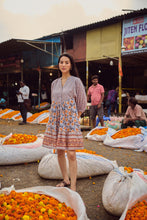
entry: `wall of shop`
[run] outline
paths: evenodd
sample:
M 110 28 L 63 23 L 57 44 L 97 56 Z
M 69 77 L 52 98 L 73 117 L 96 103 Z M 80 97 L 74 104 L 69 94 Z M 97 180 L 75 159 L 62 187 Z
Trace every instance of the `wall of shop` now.
M 89 61 L 101 59 L 104 59 L 103 55 L 106 55 L 112 57 L 118 57 L 120 53 L 121 47 L 121 23 L 117 23 L 117 24 L 110 25 L 98 28 L 93 30 L 87 31 L 86 40 L 86 59 Z

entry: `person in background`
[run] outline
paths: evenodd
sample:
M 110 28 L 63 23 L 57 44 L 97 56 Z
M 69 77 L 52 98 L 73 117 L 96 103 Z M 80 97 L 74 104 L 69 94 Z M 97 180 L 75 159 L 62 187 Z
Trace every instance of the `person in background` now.
M 91 79 L 92 81 L 92 86 L 89 87 L 87 94 L 87 103 L 91 98 L 90 114 L 90 118 L 92 122 L 92 127 L 94 128 L 96 125 L 96 116 L 98 115 L 101 125 L 102 126 L 104 126 L 104 122 L 103 118 L 104 114 L 103 106 L 104 92 L 104 87 L 100 84 L 98 82 L 98 77 L 97 75 L 93 75 Z
M 53 81 L 51 85 L 51 98 L 52 100 L 49 120 L 46 129 L 43 141 L 43 147 L 45 147 L 57 150 L 58 157 L 58 161 L 61 171 L 63 177 L 63 181 L 58 184 L 57 183 L 57 187 L 65 187 L 70 185 L 71 190 L 76 191 L 77 167 L 76 150 L 83 149 L 83 137 L 80 128 L 79 116 L 85 111 L 87 103 L 85 90 L 83 85 L 79 77 L 78 78 L 78 73 L 76 69 L 75 63 L 70 54 L 64 53 L 59 57 L 58 64 L 59 72 L 61 77 Z M 69 178 L 66 165 L 65 150 L 67 150 L 67 157 L 69 164 L 70 180 Z
M 20 81 L 19 83 L 20 87 L 19 91 L 16 91 L 16 95 L 18 100 L 19 106 L 20 104 L 20 111 L 23 121 L 18 124 L 20 125 L 25 125 L 27 120 L 27 109 L 24 103 L 25 98 L 26 99 L 29 99 L 29 96 L 30 90 L 28 86 L 26 86 L 24 81 Z
M 105 105 L 107 108 L 107 112 L 108 116 L 111 116 L 111 111 L 113 107 L 114 111 L 115 115 L 117 112 L 117 103 L 118 89 L 117 91 L 118 86 L 116 89 L 109 90 L 107 98 Z
M 0 108 L 5 109 L 6 107 L 6 101 L 3 97 L 1 98 L 0 99 Z
M 121 128 L 134 127 L 132 126 L 138 127 L 143 126 L 143 127 L 147 125 L 147 119 L 143 110 L 141 106 L 137 104 L 137 100 L 133 97 L 131 97 L 130 99 L 129 97 L 128 103 L 128 107 L 124 117 L 124 119 L 122 123 Z
M 41 98 L 41 102 L 49 102 L 48 98 L 48 94 L 47 89 L 45 84 L 42 84 L 41 87 L 41 94 L 40 92 Z

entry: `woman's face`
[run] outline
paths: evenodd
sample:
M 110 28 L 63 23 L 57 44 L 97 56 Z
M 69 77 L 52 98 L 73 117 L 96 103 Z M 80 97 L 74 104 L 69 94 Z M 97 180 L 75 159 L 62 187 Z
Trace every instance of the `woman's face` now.
M 64 56 L 62 56 L 59 61 L 59 70 L 63 73 L 61 74 L 65 74 L 70 73 L 71 65 L 70 59 L 68 57 Z

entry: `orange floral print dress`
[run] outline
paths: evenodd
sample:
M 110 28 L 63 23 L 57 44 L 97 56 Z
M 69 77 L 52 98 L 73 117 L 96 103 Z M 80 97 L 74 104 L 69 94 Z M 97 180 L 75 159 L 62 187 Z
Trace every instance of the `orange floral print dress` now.
M 67 80 L 63 87 L 62 86 L 61 78 L 59 78 L 53 81 L 51 88 L 51 93 L 52 101 L 49 120 L 47 125 L 43 142 L 43 146 L 48 148 L 57 149 L 70 150 L 83 149 L 83 137 L 80 129 L 80 125 L 78 116 L 78 112 L 84 112 L 85 108 L 86 108 L 87 102 L 85 90 L 83 85 L 81 81 L 78 77 L 70 76 Z

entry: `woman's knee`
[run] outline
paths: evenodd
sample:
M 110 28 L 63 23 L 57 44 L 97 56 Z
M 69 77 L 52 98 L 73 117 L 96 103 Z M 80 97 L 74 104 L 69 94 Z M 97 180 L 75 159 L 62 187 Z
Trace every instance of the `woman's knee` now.
M 63 150 L 57 150 L 58 157 L 64 157 L 65 155 L 65 151 Z
M 73 161 L 77 160 L 76 159 L 76 153 L 73 149 L 72 151 L 67 151 L 67 154 L 68 160 Z

